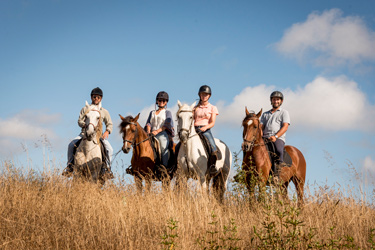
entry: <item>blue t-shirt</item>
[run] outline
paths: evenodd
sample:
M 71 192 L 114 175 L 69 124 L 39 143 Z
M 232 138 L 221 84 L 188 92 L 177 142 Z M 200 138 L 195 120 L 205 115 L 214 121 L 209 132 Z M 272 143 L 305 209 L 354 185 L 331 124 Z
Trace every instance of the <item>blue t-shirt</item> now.
M 290 126 L 290 119 L 288 111 L 280 108 L 272 114 L 271 110 L 270 110 L 262 114 L 261 118 L 260 119 L 260 123 L 263 124 L 263 136 L 267 138 L 268 138 L 275 135 L 282 127 L 284 123 L 288 123 Z M 286 133 L 284 133 L 279 139 L 285 142 Z

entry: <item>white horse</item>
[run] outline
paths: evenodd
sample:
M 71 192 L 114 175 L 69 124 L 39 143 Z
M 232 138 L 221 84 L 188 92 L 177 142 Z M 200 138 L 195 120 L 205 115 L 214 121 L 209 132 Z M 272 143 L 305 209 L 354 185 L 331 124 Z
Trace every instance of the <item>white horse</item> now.
M 100 175 L 101 170 L 102 166 L 102 158 L 100 138 L 102 134 L 102 120 L 100 111 L 101 103 L 98 105 L 89 105 L 86 100 L 85 127 L 85 128 L 82 140 L 77 149 L 74 159 L 74 167 L 75 177 L 83 177 L 94 182 L 100 181 L 101 184 L 104 184 L 104 179 Z
M 190 106 L 186 104 L 182 105 L 178 100 L 178 105 L 179 109 L 177 113 L 178 125 L 178 133 L 181 144 L 180 149 L 178 153 L 177 160 L 179 166 L 177 175 L 180 180 L 181 174 L 187 178 L 193 178 L 199 180 L 203 190 L 207 190 L 207 194 L 209 191 L 209 186 L 211 178 L 213 179 L 213 187 L 217 197 L 222 203 L 227 186 L 227 182 L 231 167 L 232 159 L 232 155 L 229 149 L 225 143 L 215 138 L 216 145 L 221 152 L 222 158 L 216 162 L 216 168 L 221 172 L 212 178 L 210 175 L 208 167 L 208 156 L 199 136 L 195 130 L 194 123 L 193 110 L 195 106 L 195 102 Z

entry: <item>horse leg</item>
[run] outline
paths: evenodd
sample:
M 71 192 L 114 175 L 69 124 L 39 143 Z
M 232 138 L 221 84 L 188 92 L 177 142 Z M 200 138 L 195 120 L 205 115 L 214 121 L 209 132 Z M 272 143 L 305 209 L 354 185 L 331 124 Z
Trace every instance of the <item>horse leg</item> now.
M 170 176 L 165 176 L 162 180 L 162 187 L 163 191 L 168 192 L 170 191 L 170 187 L 171 181 L 169 177 Z
M 205 192 L 206 193 L 208 188 L 207 187 L 206 176 L 202 174 L 202 175 L 199 176 L 200 183 L 201 193 L 203 196 Z
M 298 207 L 303 207 L 304 203 L 304 181 L 303 181 L 297 178 L 299 177 L 294 176 L 292 179 L 293 182 L 296 188 L 298 200 Z
M 224 194 L 226 190 L 225 179 L 223 172 L 221 172 L 221 173 L 213 178 L 213 188 L 215 196 L 220 203 L 223 204 L 224 202 Z
M 210 194 L 210 184 L 211 178 L 208 174 L 207 176 L 206 174 L 205 181 L 207 187 L 206 188 L 206 193 L 208 197 Z
M 134 179 L 136 186 L 137 191 L 140 195 L 142 192 L 143 187 L 142 182 L 142 178 L 139 174 L 136 174 L 134 175 Z
M 246 187 L 248 191 L 250 199 L 254 202 L 256 197 L 255 196 L 255 188 L 256 184 L 254 175 L 252 175 L 248 173 L 246 173 L 246 178 L 245 176 L 246 183 Z
M 151 178 L 150 177 L 146 177 L 145 180 L 145 188 L 148 193 L 150 193 L 152 182 L 151 183 Z
M 287 181 L 283 183 L 280 187 L 281 197 L 283 201 L 289 203 L 288 190 L 289 181 Z

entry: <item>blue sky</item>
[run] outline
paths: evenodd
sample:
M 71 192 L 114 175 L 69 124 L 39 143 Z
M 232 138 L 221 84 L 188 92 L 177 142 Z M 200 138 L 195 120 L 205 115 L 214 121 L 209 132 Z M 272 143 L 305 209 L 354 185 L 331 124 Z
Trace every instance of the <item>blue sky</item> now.
M 63 168 L 67 145 L 80 131 L 77 124 L 78 115 L 93 88 L 99 86 L 104 90 L 103 106 L 110 111 L 116 129 L 109 139 L 116 153 L 121 148 L 121 138 L 117 131 L 119 121 L 118 114 L 127 115 L 141 113 L 141 122 L 145 121 L 159 90 L 167 91 L 170 96 L 169 108 L 176 110 L 177 100 L 191 104 L 196 100 L 198 88 L 204 84 L 210 85 L 214 91 L 210 102 L 218 106 L 220 114 L 213 132 L 215 136 L 226 142 L 232 151 L 239 151 L 242 139 L 240 125 L 244 115 L 244 107 L 257 111 L 270 109 L 269 94 L 274 90 L 281 90 L 285 95 L 284 108 L 290 112 L 292 123 L 287 134 L 287 143 L 301 149 L 308 162 L 307 183 L 352 183 L 347 166 L 352 166 L 369 182 L 375 183 L 375 117 L 375 1 L 369 1 L 136 1 L 33 1 L 1 0 L 0 6 L 0 82 L 2 91 L 0 121 L 0 159 L 24 162 L 29 156 L 35 169 L 43 166 L 43 142 L 44 134 L 48 141 L 48 157 Z M 121 153 L 117 157 L 113 167 L 115 173 L 123 175 L 122 165 L 129 165 L 130 157 Z

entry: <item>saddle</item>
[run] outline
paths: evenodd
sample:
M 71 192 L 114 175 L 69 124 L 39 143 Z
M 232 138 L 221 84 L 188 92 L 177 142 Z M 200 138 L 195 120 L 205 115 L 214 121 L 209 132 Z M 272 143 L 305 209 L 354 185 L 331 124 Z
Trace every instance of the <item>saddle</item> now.
M 160 180 L 160 171 L 159 166 L 160 167 L 162 163 L 161 156 L 161 149 L 159 140 L 155 137 L 153 135 L 150 139 L 150 143 L 154 153 L 155 165 L 157 166 L 154 171 L 154 173 Z M 169 174 L 173 174 L 172 173 L 177 165 L 176 162 L 175 158 L 175 153 L 173 149 L 173 141 L 171 140 L 169 144 L 169 149 L 168 147 L 169 153 L 168 166 L 164 166 L 166 167 Z
M 272 171 L 276 172 L 276 162 L 278 162 L 279 158 L 279 157 L 277 154 L 275 143 L 269 140 L 265 140 L 265 144 L 271 161 L 272 167 Z M 288 152 L 287 152 L 284 147 L 284 163 L 289 167 L 291 167 L 293 162 Z
M 105 149 L 104 143 L 102 138 L 100 138 L 100 147 L 102 155 L 102 161 L 105 166 L 110 166 L 110 162 L 108 153 Z M 74 147 L 73 150 L 73 157 L 76 153 L 77 149 L 82 141 L 82 138 L 76 142 Z
M 212 148 L 209 141 L 208 140 L 202 133 L 198 133 L 199 136 L 201 140 L 205 150 L 206 154 L 208 157 L 211 156 L 212 152 Z M 222 154 L 219 148 L 217 146 L 217 160 L 221 160 L 222 158 Z

